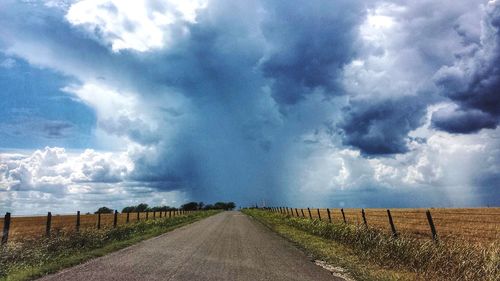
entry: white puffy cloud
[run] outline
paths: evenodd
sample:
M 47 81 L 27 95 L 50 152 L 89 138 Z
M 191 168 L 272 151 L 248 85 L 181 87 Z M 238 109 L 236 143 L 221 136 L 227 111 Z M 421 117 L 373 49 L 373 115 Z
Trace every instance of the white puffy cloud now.
M 141 52 L 147 51 L 153 49 L 160 49 L 169 44 L 173 37 L 179 33 L 187 32 L 187 30 L 175 25 L 180 21 L 193 23 L 196 19 L 196 10 L 201 8 L 206 4 L 202 0 L 152 1 L 88 0 L 84 0 L 71 5 L 66 15 L 67 20 L 73 25 L 78 26 L 82 26 L 90 33 L 106 44 L 110 44 L 113 51 L 117 52 L 121 50 L 129 49 Z
M 96 206 L 103 205 L 119 209 L 127 205 L 137 204 L 143 202 L 155 205 L 165 205 L 176 206 L 186 200 L 186 195 L 180 191 L 159 191 L 155 188 L 148 187 L 147 183 L 134 182 L 129 176 L 134 169 L 134 165 L 127 152 L 100 152 L 88 149 L 80 153 L 66 151 L 62 148 L 54 147 L 47 147 L 42 150 L 37 150 L 31 153 L 24 152 L 16 153 L 0 153 L 0 209 L 14 211 L 17 215 L 24 214 L 42 213 L 46 211 L 61 212 L 65 213 L 74 211 L 78 208 L 83 211 L 95 211 Z
M 64 148 L 52 147 L 54 148 L 47 147 L 43 150 L 37 150 L 30 155 L 14 154 L 1 154 L 0 162 L 2 166 L 2 180 L 1 185 L 4 190 L 33 190 L 46 192 L 49 188 L 51 192 L 61 194 L 67 193 L 69 186 L 74 186 L 84 182 L 93 183 L 121 182 L 126 180 L 127 176 L 133 169 L 133 164 L 128 157 L 126 153 L 113 153 L 109 152 L 103 153 L 97 152 L 89 149 L 80 154 L 67 153 Z

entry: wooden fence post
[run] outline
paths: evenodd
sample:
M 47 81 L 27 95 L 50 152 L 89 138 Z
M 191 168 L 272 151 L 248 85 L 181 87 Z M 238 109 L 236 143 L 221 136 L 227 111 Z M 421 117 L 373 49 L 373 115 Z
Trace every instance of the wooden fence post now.
M 117 226 L 118 211 L 116 210 L 115 209 L 114 214 L 113 227 L 116 228 Z
M 159 216 L 159 218 L 162 218 L 162 215 L 163 211 L 160 211 Z
M 101 227 L 101 212 L 98 212 L 98 218 L 97 225 L 97 229 L 100 229 Z
M 76 226 L 76 232 L 79 232 L 80 230 L 80 211 L 77 211 Z
M 310 208 L 306 208 L 308 209 L 309 216 L 311 220 L 312 218 L 312 217 L 311 213 Z
M 173 211 L 169 210 L 169 217 L 170 219 L 172 215 L 171 212 Z
M 127 212 L 126 221 L 126 223 L 129 223 L 130 217 L 130 212 Z
M 319 220 L 321 221 L 322 219 L 321 220 L 320 210 L 321 209 L 317 208 L 317 212 Z
M 3 233 L 1 243 L 1 245 L 3 245 L 7 243 L 9 234 L 11 219 L 11 213 L 7 212 L 6 213 L 4 218 Z
M 153 211 L 153 219 L 156 219 L 156 211 Z
M 392 232 L 393 236 L 396 237 L 398 236 L 395 226 L 393 222 L 392 216 L 390 211 L 388 208 L 387 211 L 388 217 Z
M 48 212 L 47 216 L 46 225 L 46 237 L 50 237 L 51 231 L 51 219 L 52 217 L 51 212 Z
M 430 210 L 428 210 L 427 209 L 426 214 L 431 231 L 432 235 L 432 238 L 435 242 L 437 239 L 437 232 L 434 225 Z
M 329 221 L 329 223 L 332 223 L 331 214 L 329 208 L 327 208 L 327 213 Z
M 302 217 L 304 218 L 305 217 L 304 210 L 301 208 Z
M 149 211 L 146 211 L 146 220 L 148 220 L 149 216 Z
M 341 208 L 341 211 L 344 223 L 348 223 L 347 222 L 345 215 L 344 210 L 345 209 Z
M 137 215 L 137 221 L 141 220 L 140 219 L 140 213 L 138 210 Z
M 362 211 L 362 216 L 365 227 L 368 227 L 367 223 L 366 216 L 364 209 L 362 209 L 361 213 Z
M 297 208 L 295 208 L 296 217 L 299 217 L 299 214 Z

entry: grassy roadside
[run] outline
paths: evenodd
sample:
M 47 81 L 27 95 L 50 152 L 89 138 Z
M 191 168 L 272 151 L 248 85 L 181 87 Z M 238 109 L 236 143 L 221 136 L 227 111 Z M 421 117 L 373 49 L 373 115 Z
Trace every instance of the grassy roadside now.
M 407 237 L 402 237 L 395 239 L 382 233 L 359 226 L 339 224 L 331 224 L 317 220 L 287 217 L 283 215 L 260 210 L 244 210 L 245 213 L 251 216 L 313 255 L 315 259 L 324 260 L 330 264 L 341 267 L 355 280 L 500 280 L 500 248 L 498 244 L 493 244 L 489 247 L 481 248 L 475 248 L 465 243 L 456 243 L 452 244 L 424 242 Z
M 9 243 L 5 246 L 0 248 L 0 280 L 30 280 L 72 266 L 79 264 L 90 259 L 104 255 L 156 236 L 215 214 L 220 211 L 203 211 L 177 217 L 143 221 L 114 228 L 105 228 L 100 230 L 92 229 L 84 230 L 79 233 L 59 233 L 48 239 L 33 239 L 20 242 Z

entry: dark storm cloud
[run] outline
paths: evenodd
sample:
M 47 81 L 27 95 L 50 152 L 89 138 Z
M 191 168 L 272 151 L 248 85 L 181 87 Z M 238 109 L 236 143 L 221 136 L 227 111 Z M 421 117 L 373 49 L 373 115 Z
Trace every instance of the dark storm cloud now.
M 288 1 L 276 1 L 266 4 L 266 18 L 262 24 L 262 31 L 270 46 L 270 52 L 261 60 L 260 67 L 264 75 L 272 80 L 272 95 L 278 104 L 283 105 L 295 104 L 317 88 L 323 89 L 326 95 L 339 95 L 344 94 L 338 83 L 340 73 L 344 65 L 352 60 L 356 53 L 356 44 L 358 25 L 364 19 L 365 7 L 358 1 L 329 1 L 316 0 L 304 2 L 299 9 Z
M 461 133 L 463 134 L 474 133 L 484 128 L 494 129 L 497 125 L 498 121 L 494 116 L 476 109 L 462 110 L 464 109 L 441 109 L 433 114 L 432 119 L 432 125 L 437 128 L 452 133 Z
M 458 105 L 459 109 L 450 112 L 444 109 L 435 113 L 432 118 L 433 125 L 438 128 L 453 133 L 473 133 L 485 128 L 495 129 L 500 121 L 500 67 L 500 12 L 500 1 L 490 1 L 485 7 L 485 12 L 483 19 L 481 41 L 476 43 L 467 44 L 465 49 L 457 55 L 458 58 L 454 66 L 444 66 L 435 76 L 436 84 L 442 88 L 442 94 Z
M 415 97 L 403 97 L 377 101 L 373 100 L 363 100 L 351 102 L 350 106 L 344 109 L 345 113 L 344 119 L 339 125 L 343 135 L 343 143 L 360 149 L 363 154 L 370 155 L 378 155 L 404 153 L 408 151 L 407 144 L 407 136 L 409 132 L 422 124 L 422 119 L 426 109 L 421 98 Z

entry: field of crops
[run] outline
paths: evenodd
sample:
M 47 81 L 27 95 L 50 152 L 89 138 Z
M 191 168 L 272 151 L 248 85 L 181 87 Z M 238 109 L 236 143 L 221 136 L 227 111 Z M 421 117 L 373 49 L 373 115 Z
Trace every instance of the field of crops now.
M 430 209 L 439 239 L 466 239 L 472 242 L 491 242 L 500 240 L 500 208 L 445 208 L 441 209 Z M 426 216 L 426 209 L 391 209 L 391 213 L 395 227 L 398 233 L 409 235 L 424 239 L 428 239 L 432 237 L 428 220 Z M 41 237 L 45 235 L 47 216 L 12 216 L 9 235 L 9 241 L 22 239 L 24 237 Z M 365 217 L 368 226 L 380 229 L 388 233 L 392 233 L 386 209 L 365 209 Z M 76 230 L 76 215 L 52 215 L 51 232 L 55 233 L 62 230 Z M 352 224 L 364 224 L 361 209 L 344 209 L 346 222 Z M 94 214 L 80 215 L 80 229 L 97 227 L 98 216 Z M 328 220 L 327 208 L 320 208 L 318 217 L 318 209 L 311 207 L 311 217 L 317 219 Z M 335 222 L 343 222 L 344 220 L 341 209 L 331 208 L 330 213 L 331 219 Z M 101 214 L 101 227 L 111 227 L 113 223 L 113 214 Z M 160 217 L 160 212 L 143 212 L 139 214 L 139 220 L 151 219 Z M 293 211 L 293 216 L 309 217 L 308 209 L 287 209 Z M 127 214 L 117 214 L 117 225 L 124 225 L 127 220 Z M 130 223 L 138 220 L 137 213 L 129 213 L 129 219 Z M 0 234 L 3 229 L 3 217 L 0 217 Z M 162 217 L 169 216 L 169 212 L 161 212 Z M 179 215 L 172 211 L 171 216 Z
M 9 241 L 20 240 L 25 237 L 43 237 L 46 233 L 47 216 L 12 216 L 11 221 L 9 235 Z M 61 215 L 53 214 L 51 220 L 51 232 L 56 233 L 63 230 L 68 231 L 76 230 L 77 215 Z M 82 214 L 80 217 L 80 229 L 91 228 L 96 228 L 98 223 L 98 214 Z M 160 217 L 160 212 L 141 212 L 138 219 L 138 213 L 129 213 L 129 224 L 139 220 L 151 219 Z M 113 226 L 114 214 L 101 214 L 101 227 L 109 227 Z M 127 213 L 119 213 L 117 216 L 117 225 L 122 225 L 127 223 Z M 161 212 L 161 217 L 170 216 L 179 216 L 178 212 Z M 4 219 L 3 215 L 0 219 L 0 237 L 3 230 L 4 223 Z
M 486 243 L 500 240 L 500 208 L 440 208 L 430 210 L 439 239 L 466 239 L 472 242 Z M 391 209 L 391 215 L 397 232 L 402 234 L 409 235 L 424 239 L 428 239 L 432 238 L 430 227 L 426 214 L 426 209 Z M 367 225 L 387 232 L 392 233 L 386 209 L 365 209 L 365 216 Z M 345 218 L 347 223 L 354 224 L 364 224 L 361 209 L 344 209 Z M 319 216 L 318 215 L 318 209 L 310 208 L 311 216 L 317 219 L 320 216 L 322 220 L 328 220 L 328 214 L 325 208 L 319 209 Z M 341 209 L 329 209 L 333 221 L 340 222 L 344 221 Z M 293 216 L 304 216 L 309 217 L 308 209 L 298 209 L 292 208 Z

